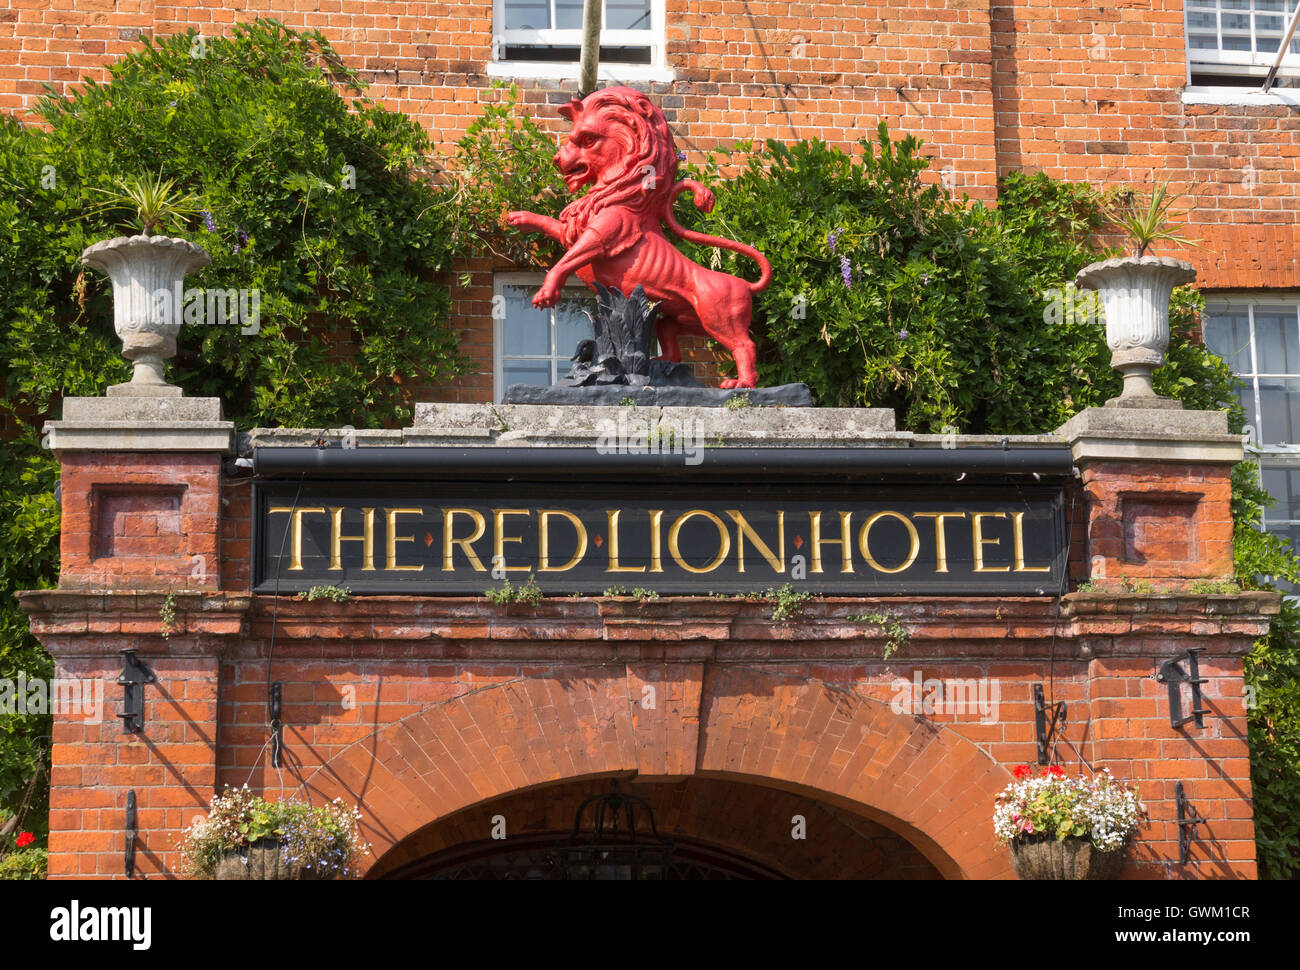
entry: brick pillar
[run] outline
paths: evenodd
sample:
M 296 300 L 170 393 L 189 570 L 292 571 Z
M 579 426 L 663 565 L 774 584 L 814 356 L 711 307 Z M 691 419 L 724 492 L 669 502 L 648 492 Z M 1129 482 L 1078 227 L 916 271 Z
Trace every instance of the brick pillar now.
M 56 711 L 53 732 L 49 876 L 123 878 L 128 797 L 134 791 L 137 805 L 135 871 L 138 878 L 175 871 L 177 837 L 193 815 L 203 810 L 215 789 L 219 667 L 223 637 L 242 628 L 239 611 L 218 594 L 221 460 L 233 445 L 233 425 L 222 420 L 216 399 L 116 397 L 66 399 L 63 420 L 49 423 L 51 446 L 61 463 L 61 569 L 59 590 L 21 594 L 34 631 L 54 657 L 61 677 L 103 685 L 101 716 Z M 125 648 L 134 648 L 158 679 L 145 687 L 143 729 L 127 734 L 116 714 L 122 708 L 123 690 L 117 683 Z
M 1226 413 L 1100 408 L 1081 413 L 1058 432 L 1070 442 L 1085 492 L 1087 557 L 1092 591 L 1071 593 L 1065 606 L 1089 663 L 1089 718 L 1085 748 L 1095 768 L 1110 767 L 1116 776 L 1137 781 L 1152 818 L 1135 849 L 1133 875 L 1151 877 L 1252 878 L 1256 876 L 1248 747 L 1243 696 L 1242 657 L 1267 627 L 1266 614 L 1277 611 L 1275 594 L 1236 594 L 1227 589 L 1211 592 L 1205 581 L 1230 579 L 1233 575 L 1230 471 L 1242 457 L 1241 437 L 1227 434 Z M 1156 679 L 1163 663 L 1186 655 L 1190 647 L 1199 647 L 1205 725 L 1171 726 L 1168 684 Z M 1188 800 L 1205 819 L 1186 865 L 1180 863 L 1175 791 L 1181 781 Z M 1192 709 L 1191 689 L 1184 684 L 1180 694 L 1184 714 Z

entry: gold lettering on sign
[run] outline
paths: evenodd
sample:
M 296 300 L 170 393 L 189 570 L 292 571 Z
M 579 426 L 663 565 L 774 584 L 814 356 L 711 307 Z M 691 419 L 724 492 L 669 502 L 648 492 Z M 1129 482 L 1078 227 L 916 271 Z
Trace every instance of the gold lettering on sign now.
M 811 565 L 810 572 L 817 573 L 823 572 L 821 560 L 821 545 L 826 544 L 836 544 L 841 547 L 842 559 L 841 573 L 853 573 L 850 530 L 850 523 L 852 512 L 839 511 L 841 539 L 821 539 L 821 511 L 810 512 L 811 546 Z
M 303 569 L 302 562 L 302 519 L 305 514 L 317 514 L 326 515 L 326 510 L 322 507 L 299 508 L 285 507 L 273 507 L 268 510 L 268 514 L 282 513 L 291 514 L 290 530 L 291 558 L 290 571 L 299 571 Z
M 779 574 L 784 574 L 785 554 L 784 509 L 777 512 L 778 538 L 778 553 L 774 555 L 771 549 L 758 535 L 739 510 L 729 509 L 725 512 L 737 523 L 737 572 L 745 573 L 744 553 L 745 549 L 745 539 L 749 538 L 774 571 Z
M 558 509 L 538 509 L 539 523 L 539 572 L 562 572 L 573 568 L 585 557 L 588 545 L 588 536 L 584 525 L 579 517 L 570 511 Z M 549 564 L 549 521 L 552 516 L 563 516 L 574 526 L 577 536 L 577 550 L 572 558 L 562 566 L 554 567 Z
M 525 509 L 493 509 L 494 523 L 494 566 L 500 566 L 506 571 L 530 571 L 530 567 L 526 565 L 518 566 L 506 566 L 503 548 L 505 542 L 523 542 L 522 537 L 508 537 L 503 534 L 505 515 L 517 515 L 530 516 L 532 511 Z
M 477 510 L 461 508 L 443 509 L 443 560 L 442 571 L 454 571 L 452 547 L 459 546 L 474 569 L 480 572 L 487 571 L 472 547 L 472 543 L 478 541 L 485 532 L 486 524 L 483 516 Z M 476 527 L 473 535 L 465 538 L 455 538 L 454 533 L 455 519 L 456 515 L 464 515 L 469 517 Z
M 330 511 L 331 517 L 331 553 L 330 570 L 342 570 L 341 557 L 341 543 L 345 541 L 356 541 L 362 543 L 363 571 L 371 571 L 375 569 L 373 558 L 374 546 L 374 508 L 363 508 L 363 534 L 359 536 L 342 536 L 342 518 L 344 510 L 342 507 L 332 507 Z
M 914 525 L 906 516 L 894 511 L 882 510 L 872 515 L 863 525 L 859 534 L 859 545 L 861 553 L 871 567 L 877 571 L 890 574 L 905 571 L 915 562 L 920 550 L 919 536 Z M 869 549 L 869 537 L 871 528 L 876 522 L 885 517 L 893 518 L 903 523 L 909 533 L 910 545 L 908 556 L 902 565 L 892 568 L 883 567 L 876 561 Z
M 663 510 L 650 510 L 651 530 L 651 560 L 650 573 L 663 573 L 662 558 L 662 544 L 661 525 Z
M 674 560 L 684 569 L 690 572 L 699 574 L 711 572 L 725 560 L 730 551 L 731 540 L 727 526 L 714 514 L 702 509 L 693 509 L 682 514 L 675 521 L 669 532 L 669 551 Z M 717 528 L 720 540 L 719 551 L 713 560 L 705 567 L 694 567 L 687 563 L 681 555 L 678 541 L 680 531 L 687 521 L 697 516 L 707 517 Z
M 1010 566 L 993 567 L 984 565 L 984 545 L 1000 545 L 1000 539 L 984 539 L 983 534 L 983 519 L 988 518 L 1000 518 L 1005 519 L 1007 516 L 1005 512 L 990 513 L 982 512 L 972 514 L 972 532 L 974 555 L 974 572 L 993 572 L 1010 571 Z
M 607 514 L 609 536 L 608 541 L 609 565 L 605 571 L 610 572 L 644 572 L 647 567 L 643 566 L 636 567 L 624 566 L 619 565 L 619 518 L 622 510 L 606 510 Z
M 913 518 L 931 518 L 935 519 L 936 541 L 936 573 L 948 573 L 946 534 L 944 525 L 946 519 L 951 518 L 961 519 L 966 517 L 967 512 L 919 512 L 914 514 Z
M 397 521 L 397 515 L 404 514 L 423 515 L 423 508 L 385 508 L 387 529 L 386 544 L 386 570 L 397 571 L 422 571 L 425 565 L 396 565 L 396 543 L 400 541 L 405 542 L 415 542 L 414 535 L 402 536 L 396 536 Z
M 1025 565 L 1024 542 L 1024 526 L 1023 521 L 1025 512 L 1019 511 L 1012 514 L 1013 526 L 1013 543 L 1015 566 L 1015 572 L 1050 572 L 1050 566 L 1029 567 Z

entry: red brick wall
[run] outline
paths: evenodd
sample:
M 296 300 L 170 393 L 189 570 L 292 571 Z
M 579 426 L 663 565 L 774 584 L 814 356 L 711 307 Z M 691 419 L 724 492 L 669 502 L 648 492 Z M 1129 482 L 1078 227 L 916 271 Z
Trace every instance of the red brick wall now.
M 56 719 L 51 826 L 52 875 L 120 875 L 125 799 L 135 790 L 141 811 L 140 874 L 175 874 L 180 833 L 217 787 L 245 783 L 276 798 L 303 791 L 360 805 L 379 875 L 441 848 L 475 813 L 524 810 L 523 789 L 550 792 L 567 807 L 576 791 L 615 774 L 658 786 L 703 783 L 753 790 L 752 824 L 772 826 L 793 802 L 814 816 L 862 819 L 855 850 L 879 859 L 876 871 L 964 877 L 1007 877 L 1008 854 L 993 842 L 989 810 L 1015 765 L 1037 760 L 1033 685 L 1068 705 L 1065 732 L 1051 758 L 1071 766 L 1107 767 L 1140 784 L 1153 818 L 1134 845 L 1126 875 L 1141 878 L 1254 877 L 1255 865 L 1241 660 L 1276 608 L 1275 594 L 1197 595 L 1186 584 L 1206 571 L 1167 532 L 1170 519 L 1205 543 L 1221 509 L 1224 468 L 1193 473 L 1179 463 L 1089 466 L 1077 518 L 1073 574 L 1078 578 L 1104 542 L 1141 550 L 1153 587 L 1126 591 L 1108 570 L 1101 591 L 1072 593 L 1059 610 L 1051 597 L 830 598 L 814 601 L 798 622 L 773 624 L 766 603 L 706 598 L 549 598 L 537 607 L 497 607 L 480 598 L 365 596 L 341 604 L 248 596 L 248 481 L 224 482 L 222 524 L 210 520 L 209 542 L 222 530 L 222 590 L 185 590 L 182 576 L 159 574 L 152 590 L 71 588 L 22 594 L 36 633 L 69 675 L 109 680 L 107 721 L 97 725 L 61 715 Z M 1206 727 L 1171 728 L 1166 687 L 1154 680 L 1160 664 L 1194 645 L 1204 647 Z M 996 710 L 898 710 L 899 687 L 935 679 L 996 683 Z M 194 481 L 194 455 L 65 456 L 64 477 L 110 467 L 126 482 L 143 466 L 156 486 Z M 123 647 L 135 647 L 157 673 L 140 735 L 122 734 L 112 713 L 121 694 L 114 681 Z M 1173 798 L 1179 780 L 1205 823 L 1190 865 L 1179 865 Z M 269 766 L 267 681 L 283 683 L 285 768 Z M 731 846 L 740 815 L 701 821 L 677 815 L 678 834 Z M 796 875 L 783 829 L 757 832 L 760 860 Z M 879 610 L 899 617 L 909 634 L 891 660 L 884 629 L 854 616 Z M 90 520 L 133 542 L 154 520 L 131 513 Z M 1136 517 L 1116 510 L 1115 499 L 1133 495 L 1152 506 Z M 1183 499 L 1183 515 L 1173 516 L 1150 496 Z M 826 860 L 848 834 L 813 846 Z M 202 535 L 177 533 L 174 547 L 187 550 Z M 174 620 L 162 616 L 169 585 Z M 774 809 L 773 788 L 790 796 Z M 1099 526 L 1120 522 L 1118 537 Z M 528 832 L 548 823 L 530 816 Z

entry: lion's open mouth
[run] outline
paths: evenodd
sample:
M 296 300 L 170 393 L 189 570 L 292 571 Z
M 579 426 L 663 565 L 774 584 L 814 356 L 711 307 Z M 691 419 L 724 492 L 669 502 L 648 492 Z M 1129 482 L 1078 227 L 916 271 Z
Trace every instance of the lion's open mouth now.
M 589 168 L 586 164 L 580 162 L 568 168 L 561 171 L 562 179 L 571 187 L 583 184 L 586 180 L 589 174 Z

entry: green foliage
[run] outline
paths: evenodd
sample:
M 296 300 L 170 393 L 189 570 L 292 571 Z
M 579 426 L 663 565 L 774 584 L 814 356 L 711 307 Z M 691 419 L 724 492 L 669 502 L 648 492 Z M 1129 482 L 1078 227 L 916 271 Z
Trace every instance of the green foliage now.
M 543 600 L 543 594 L 532 573 L 530 572 L 526 583 L 515 587 L 507 576 L 500 585 L 485 590 L 484 594 L 494 605 L 501 605 L 522 604 L 536 607 Z
M 1257 853 L 1262 877 L 1288 880 L 1300 874 L 1300 608 L 1294 600 L 1285 600 L 1266 637 L 1257 642 L 1244 663 Z M 1244 462 L 1233 470 L 1234 561 L 1237 580 L 1249 587 L 1271 589 L 1279 581 L 1300 583 L 1300 563 L 1283 540 L 1259 530 L 1264 508 L 1274 503 L 1260 485 L 1256 463 Z M 1234 416 L 1234 430 L 1240 430 L 1240 414 Z
M 170 227 L 179 232 L 189 219 L 203 212 L 199 200 L 191 193 L 183 193 L 177 190 L 174 179 L 165 179 L 159 176 L 146 175 L 130 181 L 118 180 L 113 189 L 92 188 L 91 190 L 107 197 L 106 201 L 90 211 L 95 213 L 119 210 L 133 211 L 139 223 L 138 228 L 146 235 L 153 235 L 156 229 Z
M 746 394 L 736 394 L 727 398 L 723 406 L 725 409 L 735 411 L 746 409 L 752 406 L 752 402 L 750 396 Z
M 170 200 L 201 199 L 209 220 L 189 234 L 213 259 L 189 285 L 260 292 L 260 331 L 250 335 L 231 325 L 187 325 L 170 376 L 191 394 L 219 396 L 238 425 L 381 425 L 410 417 L 410 382 L 445 380 L 461 366 L 447 321 L 450 294 L 433 276 L 450 265 L 450 226 L 444 197 L 419 170 L 431 144 L 418 123 L 360 97 L 360 81 L 340 65 L 327 40 L 319 33 L 290 31 L 272 20 L 234 26 L 230 37 L 206 38 L 204 57 L 191 56 L 194 31 L 146 43 L 111 66 L 109 84 L 90 83 L 76 97 L 44 97 L 36 108 L 50 129 L 9 130 L 3 171 L 17 197 L 0 210 L 8 234 L 3 261 L 19 292 L 0 295 L 10 399 L 44 411 L 58 393 L 100 393 L 104 382 L 126 373 L 111 326 L 110 288 L 92 273 L 80 289 L 77 260 L 85 246 L 118 233 L 117 215 L 104 211 L 102 196 L 153 181 L 171 185 Z M 338 95 L 334 82 L 357 93 L 350 101 Z
M 350 598 L 351 592 L 349 588 L 330 585 L 314 585 L 307 592 L 298 594 L 297 599 L 309 601 L 315 601 L 321 599 L 327 600 L 337 603 L 347 602 Z
M 1148 248 L 1157 242 L 1168 242 L 1178 245 L 1196 245 L 1179 233 L 1183 226 L 1174 223 L 1173 204 L 1182 196 L 1169 194 L 1169 183 L 1154 184 L 1144 201 L 1142 194 L 1132 189 L 1117 191 L 1107 207 L 1107 215 L 1114 225 L 1124 231 L 1136 257 L 1142 257 Z
M 764 598 L 772 605 L 771 618 L 776 623 L 788 623 L 802 619 L 805 613 L 807 604 L 812 598 L 812 593 L 803 591 L 796 591 L 791 583 L 787 583 L 780 587 L 767 590 Z
M 169 637 L 171 632 L 175 631 L 176 612 L 175 611 L 175 592 L 168 592 L 163 602 L 160 607 L 159 613 L 162 623 L 164 639 Z
M 44 880 L 47 874 L 48 854 L 46 849 L 36 846 L 31 846 L 23 849 L 16 850 L 0 857 L 0 880 L 20 880 L 27 881 Z
M 1095 248 L 1094 236 L 1105 224 L 1102 196 L 1087 187 L 1056 182 L 1043 175 L 1011 174 L 1002 182 L 997 209 L 953 199 L 921 178 L 928 163 L 912 137 L 894 142 L 882 124 L 875 140 L 863 139 L 860 160 L 818 141 L 718 149 L 689 174 L 714 188 L 718 204 L 709 216 L 683 209 L 678 218 L 694 229 L 750 242 L 774 264 L 774 283 L 757 299 L 754 331 L 760 347 L 760 381 L 766 384 L 806 381 L 822 405 L 894 407 L 901 426 L 915 432 L 1028 433 L 1050 430 L 1084 407 L 1102 404 L 1121 389 L 1096 314 L 1054 313 L 1077 269 L 1108 254 Z M 1176 333 L 1169 357 L 1176 374 L 1159 373 L 1162 386 L 1184 378 L 1196 384 L 1215 383 L 1196 368 L 1212 366 L 1203 348 L 1184 348 L 1186 327 Z M 729 272 L 753 276 L 753 265 L 741 255 L 686 245 L 693 259 Z M 740 175 L 722 185 L 722 171 L 733 169 Z
M 882 653 L 882 659 L 888 660 L 894 656 L 900 648 L 906 644 L 910 638 L 910 633 L 900 619 L 895 614 L 884 612 L 874 612 L 862 614 L 851 614 L 845 617 L 851 622 L 860 623 L 882 627 L 886 640 L 885 647 Z
M 502 93 L 499 101 L 487 105 L 457 145 L 443 178 L 453 191 L 447 207 L 454 222 L 452 244 L 467 252 L 495 254 L 523 268 L 549 268 L 563 252 L 560 245 L 539 233 L 525 233 L 505 228 L 504 213 L 521 209 L 556 218 L 571 198 L 552 160 L 557 141 L 534 121 L 535 111 L 520 106 L 518 87 L 497 82 L 494 87 Z

